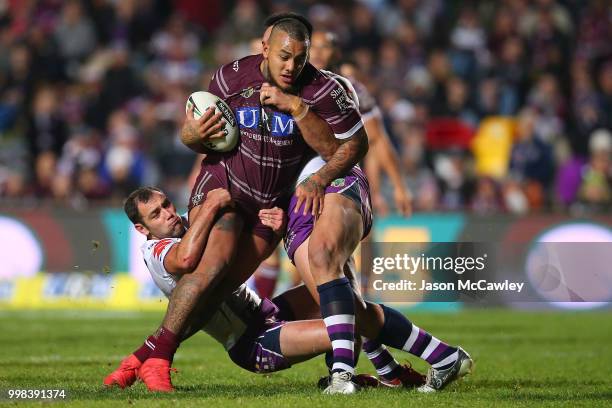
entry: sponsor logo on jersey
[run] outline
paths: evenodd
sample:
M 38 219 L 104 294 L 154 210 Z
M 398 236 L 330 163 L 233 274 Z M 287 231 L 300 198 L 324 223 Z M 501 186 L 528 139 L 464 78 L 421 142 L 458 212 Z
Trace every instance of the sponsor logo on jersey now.
M 230 124 L 233 128 L 235 125 L 235 120 L 233 115 L 231 111 L 226 104 L 222 101 L 217 101 L 216 104 L 217 108 L 222 114 L 226 122 L 230 123 Z M 227 135 L 227 131 L 225 128 L 226 133 Z
M 203 193 L 199 193 L 197 194 L 195 194 L 192 198 L 191 197 L 192 207 L 199 205 L 204 197 L 204 195 Z
M 291 115 L 279 112 L 272 112 L 271 116 L 264 112 L 258 107 L 242 107 L 236 109 L 238 123 L 241 129 L 255 129 L 262 125 L 263 125 L 269 134 L 276 137 L 285 137 L 293 135 L 295 132 L 295 123 Z
M 340 86 L 334 89 L 330 94 L 340 110 L 342 114 L 353 107 L 353 102 L 349 98 L 345 89 Z
M 254 93 L 254 91 L 253 87 L 251 87 L 244 89 L 240 94 L 243 98 L 247 99 L 251 97 Z

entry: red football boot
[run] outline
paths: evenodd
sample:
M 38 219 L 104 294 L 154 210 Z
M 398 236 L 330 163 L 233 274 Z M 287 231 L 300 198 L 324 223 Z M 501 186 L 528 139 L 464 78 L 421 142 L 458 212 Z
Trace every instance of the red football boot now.
M 117 386 L 123 389 L 132 385 L 138 377 L 138 371 L 142 364 L 133 354 L 131 354 L 123 360 L 122 360 L 118 368 L 106 377 L 103 382 L 106 387 L 110 387 Z

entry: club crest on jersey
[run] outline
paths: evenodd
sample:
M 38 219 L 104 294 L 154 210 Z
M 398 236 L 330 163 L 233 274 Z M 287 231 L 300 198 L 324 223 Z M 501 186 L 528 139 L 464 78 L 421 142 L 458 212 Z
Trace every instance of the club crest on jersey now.
M 331 186 L 334 187 L 344 187 L 345 185 L 345 179 L 343 178 L 339 178 L 332 181 Z
M 204 197 L 204 194 L 202 193 L 198 193 L 193 196 L 191 200 L 192 202 L 192 206 L 194 207 L 200 204 L 202 201 Z
M 260 109 L 259 107 L 241 107 L 236 109 L 236 115 L 240 129 L 255 129 L 262 125 L 266 127 L 265 128 L 270 135 L 276 137 L 285 137 L 293 135 L 296 127 L 292 116 L 281 112 L 273 112 L 271 117 Z
M 236 72 L 238 72 L 239 68 L 239 61 L 238 60 L 234 61 L 234 62 L 232 66 L 232 69 Z
M 254 91 L 253 87 L 249 87 L 249 88 L 243 90 L 240 94 L 242 97 L 246 99 L 251 97 L 254 93 Z

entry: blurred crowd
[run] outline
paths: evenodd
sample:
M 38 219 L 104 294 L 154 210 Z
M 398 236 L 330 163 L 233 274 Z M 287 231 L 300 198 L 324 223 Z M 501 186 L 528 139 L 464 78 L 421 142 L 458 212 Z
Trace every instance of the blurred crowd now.
M 413 193 L 416 211 L 469 211 L 481 214 L 568 210 L 579 214 L 609 211 L 612 205 L 612 2 L 605 0 L 501 0 L 497 1 L 409 0 L 316 1 L 191 0 L 0 0 L 0 196 L 3 203 L 52 202 L 79 208 L 95 203 L 120 202 L 133 188 L 146 184 L 159 185 L 179 203 L 185 203 L 189 192 L 187 180 L 196 155 L 180 143 L 178 133 L 184 118 L 185 99 L 192 91 L 206 89 L 215 67 L 249 54 L 249 43 L 262 34 L 264 17 L 278 11 L 297 11 L 308 17 L 316 28 L 336 32 L 346 60 L 353 61 L 360 70 L 359 78 L 378 100 L 389 135 L 399 152 L 406 183 Z

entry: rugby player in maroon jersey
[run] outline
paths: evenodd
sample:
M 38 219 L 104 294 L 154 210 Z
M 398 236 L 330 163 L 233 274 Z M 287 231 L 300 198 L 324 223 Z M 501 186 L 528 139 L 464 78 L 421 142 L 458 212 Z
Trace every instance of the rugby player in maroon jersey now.
M 295 19 L 285 19 L 276 23 L 262 55 L 250 56 L 223 66 L 214 75 L 209 90 L 225 100 L 232 109 L 241 134 L 237 149 L 228 153 L 208 152 L 193 189 L 189 205 L 192 216 L 196 214 L 207 192 L 217 188 L 226 188 L 237 206 L 220 215 L 210 234 L 203 257 L 193 273 L 184 275 L 173 292 L 164 321 L 156 334 L 156 347 L 141 369 L 146 375 L 143 379 L 151 391 L 172 389 L 169 373 L 171 362 L 189 317 L 199 302 L 218 303 L 228 295 L 227 291 L 214 290 L 222 277 L 235 278 L 235 287 L 243 282 L 269 254 L 278 242 L 270 228 L 262 224 L 257 215 L 260 209 L 286 206 L 294 181 L 310 151 L 308 145 L 327 160 L 326 164 L 296 188 L 297 209 L 319 215 L 321 220 L 335 217 L 336 203 L 331 202 L 328 210 L 323 204 L 325 187 L 338 177 L 348 172 L 367 152 L 367 139 L 359 113 L 344 89 L 337 81 L 308 64 L 309 33 L 304 24 Z M 341 269 L 350 254 L 334 252 L 338 234 L 333 228 L 317 240 L 320 246 L 313 260 L 313 275 L 317 277 L 317 283 L 328 292 L 329 303 L 341 306 L 325 307 L 321 301 L 324 317 L 331 317 L 331 327 L 339 315 L 354 323 L 354 295 Z M 221 116 L 208 111 L 197 121 L 191 116 L 184 125 L 182 135 L 184 140 L 220 136 Z M 354 366 L 351 356 L 355 328 L 342 333 L 346 338 L 333 349 L 338 370 L 348 373 L 348 382 Z M 329 137 L 329 127 L 336 137 Z

